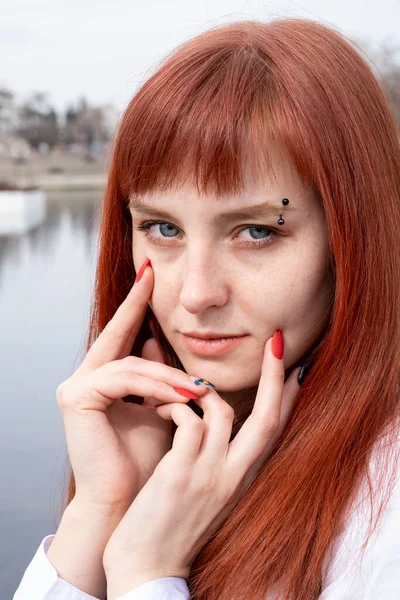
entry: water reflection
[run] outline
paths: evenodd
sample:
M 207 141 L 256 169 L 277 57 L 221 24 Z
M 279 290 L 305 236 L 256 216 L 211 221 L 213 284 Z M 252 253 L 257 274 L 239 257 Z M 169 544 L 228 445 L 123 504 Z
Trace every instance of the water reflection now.
M 38 226 L 45 221 L 46 216 L 45 212 L 46 206 L 46 194 L 44 190 L 39 190 L 17 191 L 10 191 L 4 190 L 0 192 L 0 236 L 11 235 L 13 234 L 18 235 L 26 232 Z
M 66 452 L 62 419 L 56 402 L 55 393 L 57 386 L 74 372 L 84 355 L 84 342 L 88 321 L 96 258 L 99 215 L 101 192 L 47 193 L 46 221 L 28 232 L 18 236 L 0 236 L 0 381 L 1 385 L 0 454 L 2 476 L 0 514 L 2 529 L 0 584 L 3 598 L 11 598 L 41 539 L 50 533 L 54 533 L 58 525 L 62 478 L 64 471 Z
M 0 286 L 5 285 L 1 277 L 3 263 L 12 261 L 16 267 L 20 261 L 23 247 L 27 247 L 30 252 L 52 251 L 58 243 L 59 228 L 68 227 L 68 220 L 72 225 L 78 237 L 85 241 L 87 252 L 91 252 L 93 233 L 95 226 L 96 214 L 101 198 L 99 192 L 74 192 L 47 192 L 47 216 L 45 221 L 22 235 L 0 235 Z

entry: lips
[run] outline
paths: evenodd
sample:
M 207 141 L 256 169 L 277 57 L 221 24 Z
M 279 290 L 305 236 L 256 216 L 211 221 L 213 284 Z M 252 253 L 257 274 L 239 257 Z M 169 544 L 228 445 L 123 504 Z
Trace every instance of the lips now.
M 192 336 L 183 335 L 183 341 L 188 350 L 189 350 L 194 354 L 205 356 L 211 356 L 223 354 L 232 350 L 242 343 L 243 340 L 248 337 L 247 335 L 204 339 Z
M 203 332 L 205 333 L 198 332 L 191 331 L 182 334 L 185 335 L 189 337 L 200 339 L 215 339 L 228 338 L 241 337 L 245 334 L 224 333 L 210 332 Z

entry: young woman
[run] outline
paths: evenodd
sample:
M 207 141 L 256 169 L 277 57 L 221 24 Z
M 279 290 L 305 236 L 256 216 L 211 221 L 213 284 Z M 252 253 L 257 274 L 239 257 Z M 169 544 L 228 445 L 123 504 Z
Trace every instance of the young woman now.
M 388 100 L 358 48 L 337 31 L 310 20 L 280 19 L 268 23 L 240 22 L 213 28 L 177 48 L 142 86 L 128 105 L 117 134 L 103 207 L 96 287 L 86 356 L 77 371 L 57 388 L 57 401 L 63 416 L 71 468 L 68 498 L 57 533 L 43 539 L 13 599 L 204 600 L 359 600 L 400 597 L 400 490 L 398 465 L 399 435 L 400 154 L 399 135 Z

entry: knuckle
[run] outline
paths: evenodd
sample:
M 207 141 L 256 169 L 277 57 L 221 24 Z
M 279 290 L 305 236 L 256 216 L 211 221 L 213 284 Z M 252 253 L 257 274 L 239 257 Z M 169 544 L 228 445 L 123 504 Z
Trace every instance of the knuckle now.
M 116 372 L 126 377 L 131 378 L 143 377 L 147 379 L 151 379 L 145 371 L 140 368 L 140 361 L 143 361 L 143 359 L 136 357 L 130 356 L 125 358 L 118 362 L 116 366 Z
M 190 478 L 189 478 L 187 473 L 183 470 L 175 470 L 175 471 L 172 476 L 171 483 L 175 489 L 184 490 L 188 488 L 190 482 Z
M 92 385 L 90 376 L 85 376 L 78 378 L 73 376 L 60 384 L 56 390 L 57 403 L 61 413 L 64 414 L 67 410 L 76 409 L 85 398 L 90 397 L 90 392 L 93 387 Z
M 119 385 L 119 393 L 121 398 L 123 398 L 130 395 L 140 395 L 135 393 L 136 392 L 128 382 L 125 381 Z
M 273 381 L 284 382 L 284 373 L 282 372 L 275 372 L 270 374 L 270 377 Z
M 233 420 L 235 416 L 235 412 L 232 406 L 225 402 L 221 404 L 221 408 L 220 410 L 222 417 L 229 421 L 233 421 Z
M 149 396 L 158 398 L 161 395 L 164 399 L 164 395 L 163 393 L 164 391 L 166 395 L 170 389 L 168 385 L 166 384 L 164 385 L 160 382 L 155 381 L 150 379 L 147 384 L 148 386 L 148 391 L 146 395 Z
M 211 473 L 207 471 L 197 477 L 195 483 L 197 492 L 205 495 L 215 496 L 216 490 L 218 490 L 220 486 L 221 477 L 220 473 L 211 472 Z
M 59 384 L 56 390 L 56 395 L 57 403 L 60 409 L 61 409 L 66 406 L 69 402 L 70 395 L 69 393 L 69 389 L 70 385 L 69 380 L 67 380 Z
M 62 400 L 65 387 L 65 382 L 61 382 L 56 389 L 56 395 L 57 401 L 59 404 Z
M 138 357 L 129 355 L 121 359 L 119 359 L 115 361 L 113 361 L 117 367 L 130 370 L 136 366 L 139 359 Z
M 118 359 L 108 363 L 104 365 L 100 368 L 111 375 L 115 375 L 127 378 L 127 377 L 131 378 L 137 374 L 134 368 L 134 361 L 127 359 L 132 359 L 136 357 L 129 356 L 122 359 Z

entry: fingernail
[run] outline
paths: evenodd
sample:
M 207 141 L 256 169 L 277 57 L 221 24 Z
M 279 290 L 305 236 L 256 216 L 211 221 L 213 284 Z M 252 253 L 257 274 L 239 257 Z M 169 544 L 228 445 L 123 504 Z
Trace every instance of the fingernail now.
M 190 381 L 196 385 L 201 385 L 214 388 L 217 387 L 207 380 L 198 377 L 190 376 Z
M 300 386 L 301 386 L 310 370 L 311 370 L 312 362 L 310 361 L 302 366 L 299 372 L 297 380 L 299 385 Z
M 150 259 L 147 258 L 142 265 L 139 270 L 136 277 L 136 282 L 139 282 L 147 266 L 151 265 L 151 263 Z
M 277 329 L 273 335 L 271 347 L 273 355 L 278 359 L 282 359 L 284 351 L 284 342 L 283 335 L 281 329 Z
M 197 395 L 187 390 L 183 388 L 177 387 L 173 387 L 174 390 L 179 394 L 189 399 L 193 399 L 194 398 L 192 397 Z

